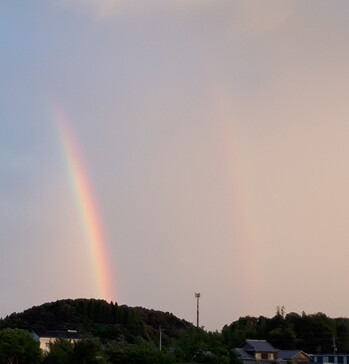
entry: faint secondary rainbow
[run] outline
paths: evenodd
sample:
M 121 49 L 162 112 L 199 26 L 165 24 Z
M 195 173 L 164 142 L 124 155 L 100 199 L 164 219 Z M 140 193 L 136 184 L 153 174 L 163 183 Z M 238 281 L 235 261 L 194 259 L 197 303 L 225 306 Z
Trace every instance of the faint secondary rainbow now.
M 100 298 L 110 301 L 114 298 L 112 281 L 107 251 L 107 246 L 101 221 L 90 185 L 79 150 L 77 140 L 74 134 L 71 123 L 68 117 L 60 107 L 56 107 L 54 113 L 56 125 L 61 147 L 64 155 L 65 163 L 71 186 L 79 212 L 81 221 L 83 227 L 91 261 L 93 282 L 96 295 Z
M 254 206 L 254 202 L 252 196 L 253 185 L 254 181 L 248 173 L 246 166 L 246 158 L 244 155 L 242 146 L 239 141 L 238 134 L 234 128 L 234 120 L 241 115 L 237 106 L 238 102 L 234 100 L 234 95 L 229 92 L 224 78 L 217 74 L 210 88 L 210 118 L 215 121 L 215 132 L 219 134 L 222 147 L 222 157 L 226 164 L 227 178 L 231 184 L 230 194 L 227 198 L 227 203 L 231 204 L 230 208 L 228 212 L 233 220 L 231 224 L 231 236 L 232 242 L 231 246 L 232 268 L 232 275 L 239 278 L 243 282 L 242 286 L 235 283 L 240 295 L 240 299 L 244 304 L 246 310 L 246 314 L 256 310 L 261 301 L 265 270 L 262 263 L 263 259 L 263 252 L 259 245 L 258 234 L 253 212 Z

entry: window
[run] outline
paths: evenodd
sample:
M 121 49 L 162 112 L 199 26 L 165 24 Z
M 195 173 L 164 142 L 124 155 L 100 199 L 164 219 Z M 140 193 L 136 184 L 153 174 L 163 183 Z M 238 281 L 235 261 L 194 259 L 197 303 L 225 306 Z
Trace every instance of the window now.
M 318 356 L 317 358 L 317 362 L 322 363 L 323 361 L 323 357 L 322 356 Z
M 334 356 L 329 356 L 328 359 L 329 364 L 330 363 L 334 363 Z
M 268 360 L 268 353 L 264 352 L 262 352 L 262 360 Z
M 337 362 L 343 364 L 344 363 L 344 359 L 343 356 L 338 356 L 337 358 Z

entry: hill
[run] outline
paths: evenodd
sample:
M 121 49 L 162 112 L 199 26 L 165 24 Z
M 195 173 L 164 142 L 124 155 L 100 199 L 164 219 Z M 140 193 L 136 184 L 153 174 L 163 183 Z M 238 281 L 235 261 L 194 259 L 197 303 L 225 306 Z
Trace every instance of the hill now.
M 103 341 L 118 339 L 122 335 L 129 342 L 134 342 L 138 336 L 148 340 L 157 340 L 159 335 L 159 326 L 165 330 L 163 336 L 164 344 L 168 343 L 172 338 L 177 338 L 181 330 L 185 329 L 193 326 L 188 322 L 178 318 L 171 313 L 152 310 L 140 307 L 129 307 L 125 305 L 120 306 L 116 303 L 109 303 L 103 300 L 91 299 L 64 299 L 53 302 L 35 306 L 20 313 L 13 313 L 0 321 L 0 328 L 18 328 L 30 330 L 77 330 L 82 333 L 87 333 L 100 338 Z
M 233 348 L 238 346 L 246 339 L 265 339 L 275 347 L 281 349 L 298 349 L 310 353 L 326 353 L 333 352 L 335 345 L 337 352 L 349 353 L 349 318 L 331 318 L 322 313 L 317 313 L 308 315 L 303 312 L 301 315 L 293 312 L 287 314 L 278 311 L 273 318 L 248 316 L 240 318 L 229 325 L 225 325 L 220 333 L 212 333 L 196 328 L 190 323 L 177 317 L 170 313 L 138 307 L 131 307 L 101 300 L 93 299 L 64 299 L 30 308 L 20 313 L 13 313 L 0 321 L 0 328 L 17 328 L 29 330 L 76 330 L 80 333 L 100 338 L 103 343 L 113 340 L 136 344 L 140 339 L 158 346 L 160 325 L 162 330 L 162 345 L 167 348 L 179 348 L 187 358 L 199 349 L 203 352 L 223 353 L 227 355 Z
M 309 353 L 331 353 L 335 351 L 342 353 L 349 353 L 349 318 L 331 318 L 322 313 L 317 313 L 308 315 L 303 312 L 301 315 L 292 312 L 285 315 L 278 312 L 273 318 L 245 316 L 229 325 L 224 326 L 222 330 L 223 340 L 228 347 L 236 347 L 241 344 L 244 339 L 263 339 L 268 341 L 275 347 L 281 349 L 299 349 Z

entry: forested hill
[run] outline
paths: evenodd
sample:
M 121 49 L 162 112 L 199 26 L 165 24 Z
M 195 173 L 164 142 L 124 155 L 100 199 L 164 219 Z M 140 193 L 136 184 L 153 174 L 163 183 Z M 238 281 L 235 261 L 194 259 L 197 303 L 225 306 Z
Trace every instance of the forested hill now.
M 224 326 L 222 330 L 223 341 L 230 347 L 236 347 L 242 343 L 244 339 L 263 339 L 267 340 L 275 347 L 281 349 L 299 349 L 309 353 L 333 353 L 335 349 L 339 353 L 349 353 L 349 318 L 331 318 L 322 313 L 306 315 L 304 312 L 300 315 L 296 313 L 289 313 L 285 315 L 278 312 L 273 318 L 259 317 L 243 317 L 229 325 Z
M 172 315 L 174 314 L 137 307 L 129 307 L 125 305 L 118 306 L 116 303 L 109 303 L 103 300 L 91 299 L 64 299 L 30 308 L 21 313 L 14 313 L 0 321 L 0 328 L 10 327 L 31 330 L 45 329 L 46 330 L 77 330 L 82 333 L 91 334 L 105 340 L 115 339 L 123 335 L 127 341 L 132 342 L 137 337 L 142 337 L 146 339 L 153 339 L 158 336 L 160 324 L 164 332 L 164 338 L 165 342 L 172 337 L 176 338 L 180 330 L 192 326 L 191 324 Z
M 148 341 L 158 342 L 160 325 L 162 330 L 163 345 L 168 347 L 181 346 L 183 350 L 195 350 L 199 347 L 203 350 L 229 352 L 229 350 L 240 345 L 246 339 L 262 339 L 267 340 L 278 349 L 298 349 L 310 353 L 333 353 L 335 344 L 337 352 L 349 353 L 349 318 L 330 318 L 322 313 L 304 314 L 277 312 L 273 318 L 245 316 L 223 327 L 222 332 L 208 333 L 201 329 L 197 329 L 187 321 L 177 318 L 171 313 L 152 310 L 139 307 L 131 307 L 94 299 L 66 299 L 33 307 L 21 313 L 14 313 L 0 321 L 0 328 L 20 328 L 30 330 L 77 330 L 79 333 L 99 337 L 104 342 L 121 339 L 130 344 L 135 343 L 140 337 Z

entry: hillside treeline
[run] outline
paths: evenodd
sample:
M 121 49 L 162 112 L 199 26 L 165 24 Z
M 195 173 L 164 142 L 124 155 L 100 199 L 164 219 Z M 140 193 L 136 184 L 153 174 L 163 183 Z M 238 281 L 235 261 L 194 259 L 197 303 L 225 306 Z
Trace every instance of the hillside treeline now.
M 68 364 L 82 362 L 78 357 L 88 356 L 90 361 L 84 359 L 86 363 L 95 363 L 94 358 L 98 357 L 98 363 L 146 364 L 167 363 L 208 363 L 227 364 L 236 359 L 224 346 L 219 333 L 210 333 L 176 317 L 172 313 L 158 311 L 137 307 L 120 306 L 115 303 L 108 303 L 104 300 L 86 299 L 68 299 L 45 304 L 28 309 L 21 313 L 14 313 L 0 320 L 0 331 L 22 329 L 31 331 L 40 330 L 77 330 L 85 339 L 74 344 L 70 343 L 65 340 L 60 340 L 53 344 L 49 353 L 44 356 L 43 363 L 51 363 Z M 160 340 L 160 327 L 162 340 L 162 351 L 159 350 Z M 1 341 L 0 343 L 0 363 L 1 359 Z M 101 361 L 103 357 L 106 361 Z M 13 336 L 18 334 L 14 332 Z
M 65 299 L 54 302 L 32 307 L 21 313 L 13 313 L 0 321 L 0 328 L 17 328 L 35 331 L 36 330 L 57 330 L 61 331 L 70 330 L 76 330 L 80 333 L 85 334 L 90 334 L 95 337 L 99 337 L 102 341 L 119 339 L 120 335 L 129 342 L 135 341 L 137 337 L 153 340 L 158 339 L 160 325 L 163 330 L 163 339 L 165 344 L 172 338 L 178 337 L 180 329 L 188 328 L 191 324 L 172 315 L 174 314 L 137 307 L 129 307 L 125 305 L 120 306 L 116 303 L 109 303 L 104 300 L 90 299 Z
M 221 333 L 225 344 L 231 347 L 237 347 L 245 338 L 254 339 L 264 339 L 271 343 L 274 347 L 281 349 L 299 349 L 309 353 L 333 353 L 335 350 L 338 353 L 349 353 L 349 318 L 329 318 L 325 314 L 321 313 L 312 314 L 308 315 L 303 312 L 301 315 L 293 312 L 285 315 L 278 311 L 273 318 L 259 317 L 243 317 L 229 325 L 224 326 Z
M 239 346 L 245 339 L 265 339 L 278 349 L 298 349 L 310 353 L 331 353 L 335 351 L 349 354 L 349 318 L 329 318 L 324 313 L 308 314 L 286 313 L 279 309 L 273 318 L 245 316 L 223 327 L 221 332 L 209 332 L 197 328 L 192 324 L 176 317 L 172 314 L 138 307 L 131 307 L 94 299 L 66 299 L 33 307 L 21 313 L 14 313 L 0 320 L 0 332 L 13 337 L 23 333 L 15 331 L 3 331 L 23 329 L 28 331 L 43 330 L 76 330 L 86 339 L 73 345 L 63 340 L 55 343 L 49 355 L 43 358 L 43 363 L 75 363 L 77 355 L 86 355 L 88 350 L 95 350 L 87 354 L 91 357 L 104 357 L 107 363 L 219 363 L 239 363 L 232 349 Z M 162 339 L 162 352 L 159 351 L 160 328 Z M 63 353 L 67 359 L 53 357 Z M 0 360 L 3 348 L 0 342 Z

